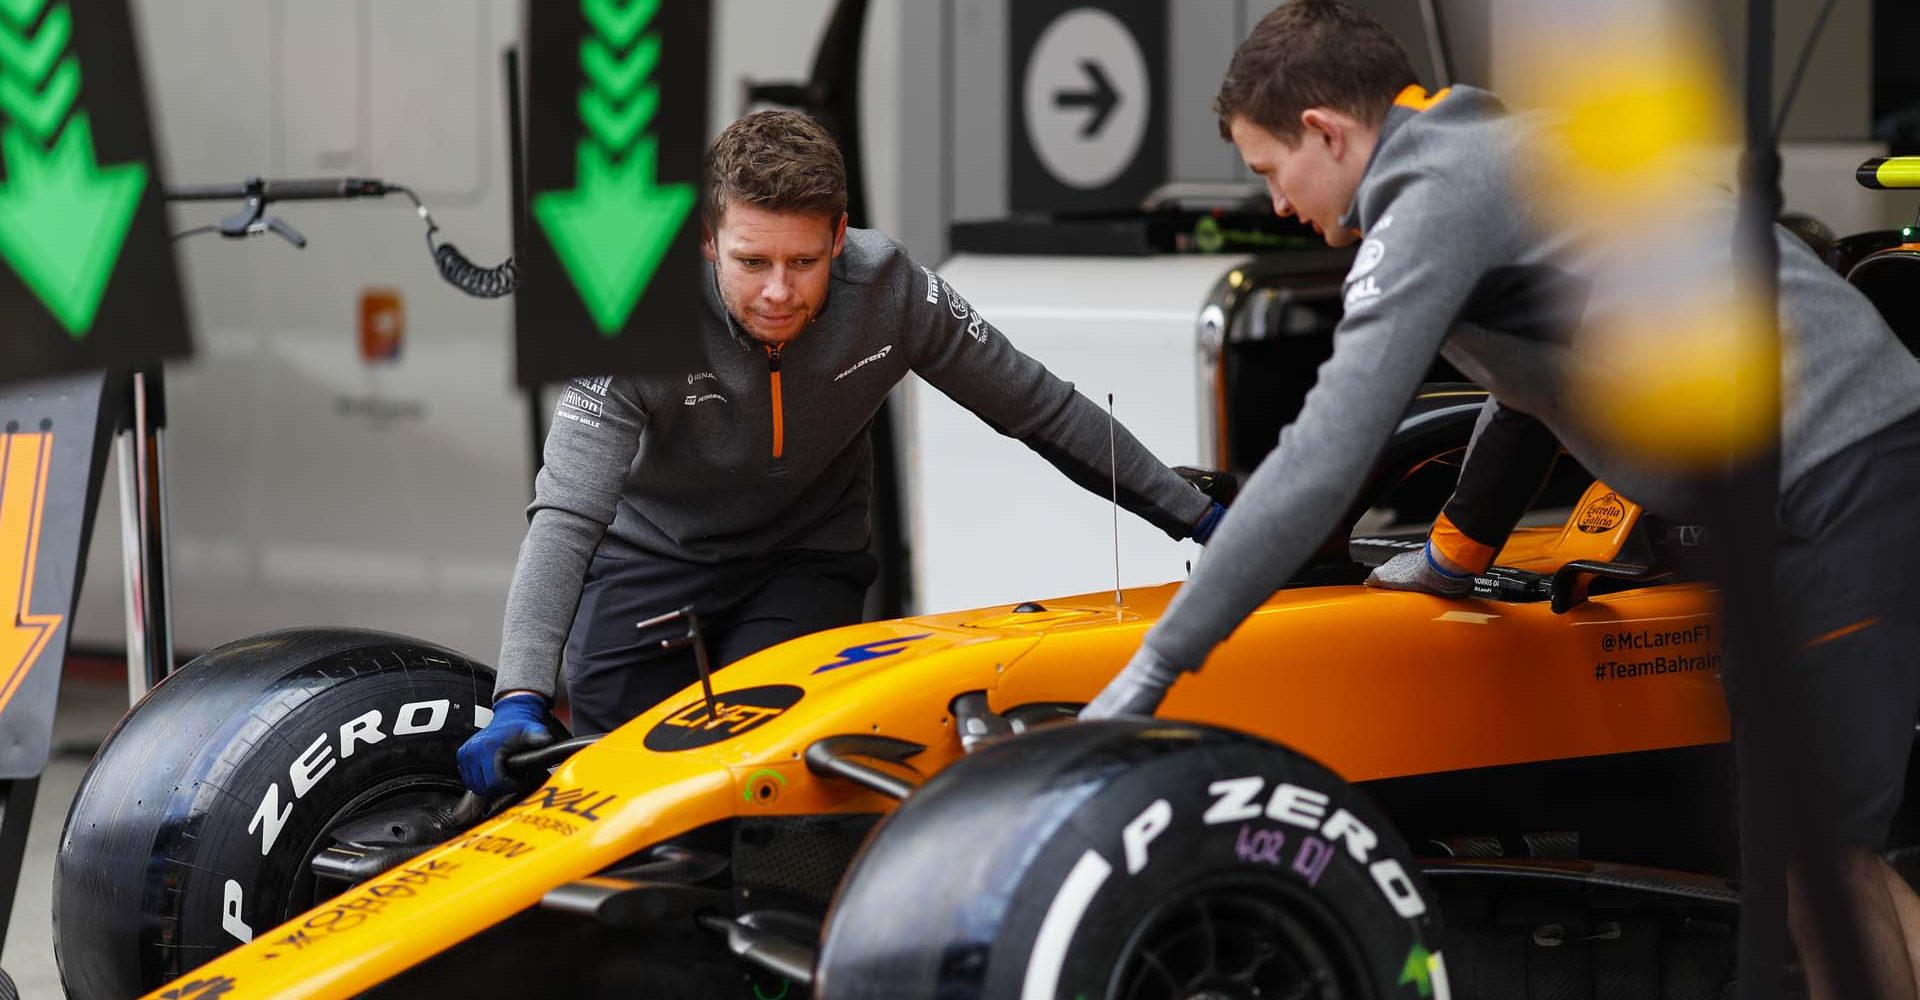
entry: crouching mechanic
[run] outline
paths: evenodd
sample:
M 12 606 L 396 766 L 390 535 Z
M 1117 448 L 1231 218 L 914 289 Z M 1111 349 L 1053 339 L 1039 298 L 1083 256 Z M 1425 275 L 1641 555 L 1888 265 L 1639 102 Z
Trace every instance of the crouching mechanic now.
M 1437 351 L 1493 394 L 1453 503 L 1424 550 L 1380 568 L 1375 583 L 1461 594 L 1472 571 L 1485 568 L 1538 485 L 1557 438 L 1597 476 L 1655 511 L 1690 517 L 1684 485 L 1602 442 L 1567 402 L 1568 377 L 1586 359 L 1572 334 L 1599 295 L 1576 235 L 1534 208 L 1544 158 L 1528 154 L 1534 121 L 1508 115 L 1492 94 L 1460 85 L 1430 96 L 1419 87 L 1402 51 L 1383 27 L 1338 0 L 1294 0 L 1265 17 L 1237 50 L 1215 104 L 1223 133 L 1268 186 L 1277 213 L 1300 216 L 1336 247 L 1365 239 L 1345 284 L 1345 313 L 1334 336 L 1335 348 L 1297 418 L 1245 485 L 1204 557 L 1124 669 L 1081 716 L 1152 715 L 1181 672 L 1199 669 L 1210 651 L 1299 567 L 1346 511 Z M 1920 668 L 1910 652 L 1920 635 L 1920 602 L 1911 597 L 1909 569 L 1920 556 L 1920 523 L 1905 506 L 1920 488 L 1920 370 L 1869 303 L 1786 232 L 1779 230 L 1783 384 L 1777 590 L 1790 649 L 1789 692 L 1810 718 L 1806 750 L 1826 762 L 1832 797 L 1873 973 L 1893 996 L 1914 996 L 1909 955 L 1919 955 L 1920 901 L 1878 856 L 1900 797 L 1920 700 Z M 1748 757 L 1749 692 L 1737 666 L 1726 679 L 1738 754 Z M 1690 225 L 1713 227 L 1733 247 L 1734 206 L 1707 193 Z
M 1007 436 L 1018 438 L 1079 484 L 1104 497 L 1117 476 L 1120 504 L 1174 537 L 1204 540 L 1224 510 L 1167 467 L 1088 399 L 1014 347 L 952 288 L 879 231 L 848 230 L 842 154 L 824 130 L 802 114 L 762 111 L 727 126 L 710 150 L 704 206 L 707 306 L 694 323 L 704 361 L 696 371 L 574 380 L 557 407 L 506 608 L 493 717 L 458 753 L 462 780 L 477 793 L 496 794 L 507 788 L 503 756 L 552 740 L 547 711 L 564 654 L 574 730 L 581 735 L 610 731 L 695 680 L 690 655 L 660 655 L 658 644 L 685 624 L 638 630 L 641 621 L 690 605 L 699 616 L 716 666 L 803 634 L 857 622 L 878 566 L 868 551 L 873 460 L 869 427 L 889 391 L 911 370 Z

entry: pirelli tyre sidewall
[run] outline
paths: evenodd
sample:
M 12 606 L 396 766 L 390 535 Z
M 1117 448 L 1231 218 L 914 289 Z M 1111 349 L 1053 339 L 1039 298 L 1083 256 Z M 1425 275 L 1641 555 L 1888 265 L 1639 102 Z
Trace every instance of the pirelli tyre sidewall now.
M 303 911 L 316 894 L 308 864 L 330 826 L 345 815 L 381 805 L 449 800 L 459 792 L 454 751 L 476 729 L 476 705 L 485 706 L 493 685 L 490 671 L 449 650 L 399 636 L 361 630 L 315 629 L 275 632 L 230 644 L 200 657 L 156 687 L 118 724 L 97 753 L 70 810 L 56 859 L 53 898 L 56 954 L 69 996 L 81 1000 L 137 996 Z
M 1338 983 L 1342 997 L 1443 997 L 1449 995 L 1434 899 L 1404 844 L 1373 805 L 1330 771 L 1295 752 L 1236 732 L 1182 723 L 1104 722 L 1050 727 L 977 752 L 930 780 L 881 825 L 845 877 L 824 935 L 816 994 L 826 1000 L 912 996 L 952 998 L 1101 998 L 1162 995 L 1132 990 L 1127 970 L 1189 948 L 1218 948 L 1220 968 L 1272 960 L 1274 951 L 1314 957 Z M 1227 928 L 1239 915 L 1277 913 L 1285 916 Z M 1218 987 L 1218 980 L 1186 982 L 1175 995 Z M 1258 939 L 1285 924 L 1279 950 Z M 1184 923 L 1195 932 L 1180 943 L 1166 936 Z M 1262 899 L 1250 909 L 1236 900 Z

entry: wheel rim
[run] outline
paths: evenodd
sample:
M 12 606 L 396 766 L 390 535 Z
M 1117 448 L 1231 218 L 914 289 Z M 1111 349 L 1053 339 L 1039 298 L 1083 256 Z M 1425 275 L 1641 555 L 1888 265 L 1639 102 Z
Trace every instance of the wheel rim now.
M 458 779 L 447 775 L 414 773 L 389 778 L 362 791 L 333 814 L 303 854 L 301 863 L 289 887 L 281 921 L 303 912 L 344 890 L 344 883 L 330 880 L 324 883 L 313 874 L 312 861 L 323 850 L 333 843 L 331 832 L 343 824 L 380 810 L 403 806 L 449 806 L 465 791 Z
M 1349 1000 L 1366 995 L 1352 954 L 1325 905 L 1284 884 L 1237 880 L 1196 886 L 1160 905 L 1140 923 L 1117 964 L 1119 972 L 1108 992 L 1110 1000 Z

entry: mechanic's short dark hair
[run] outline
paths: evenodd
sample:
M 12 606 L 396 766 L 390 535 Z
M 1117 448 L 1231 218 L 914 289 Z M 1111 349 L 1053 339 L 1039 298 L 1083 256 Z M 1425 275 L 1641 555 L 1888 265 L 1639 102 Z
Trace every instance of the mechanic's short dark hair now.
M 1371 126 L 1379 126 L 1401 89 L 1418 82 L 1403 47 L 1380 22 L 1341 0 L 1289 0 L 1264 17 L 1237 49 L 1214 102 L 1222 137 L 1230 140 L 1230 119 L 1240 115 L 1291 145 L 1298 142 L 1302 130 L 1300 115 L 1309 108 L 1320 107 L 1341 111 Z
M 770 110 L 751 113 L 726 126 L 709 149 L 703 210 L 708 227 L 717 228 L 727 206 L 741 203 L 770 211 L 819 214 L 836 223 L 846 208 L 848 195 L 845 164 L 839 146 L 821 125 L 799 112 Z

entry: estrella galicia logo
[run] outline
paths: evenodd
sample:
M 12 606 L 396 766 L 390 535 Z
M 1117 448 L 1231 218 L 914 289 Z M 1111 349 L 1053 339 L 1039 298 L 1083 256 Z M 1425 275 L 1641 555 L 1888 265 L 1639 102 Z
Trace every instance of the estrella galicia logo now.
M 1581 532 L 1598 534 L 1613 530 L 1627 514 L 1624 502 L 1614 492 L 1609 492 L 1596 500 L 1582 511 L 1577 522 L 1577 527 Z
M 931 632 L 918 635 L 880 640 L 847 647 L 839 652 L 835 661 L 817 667 L 811 673 L 815 675 L 864 662 L 896 655 L 904 651 L 907 644 L 930 637 Z
M 670 752 L 704 747 L 736 737 L 776 719 L 803 697 L 804 689 L 791 685 L 769 685 L 716 694 L 711 712 L 704 697 L 678 709 L 648 732 L 643 742 L 647 749 L 659 752 Z

